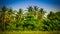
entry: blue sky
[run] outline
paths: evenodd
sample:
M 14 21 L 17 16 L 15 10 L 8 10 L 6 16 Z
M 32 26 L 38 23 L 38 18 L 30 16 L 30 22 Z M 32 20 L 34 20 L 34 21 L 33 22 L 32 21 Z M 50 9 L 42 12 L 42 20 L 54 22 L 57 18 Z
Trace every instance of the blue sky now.
M 4 5 L 8 7 L 11 7 L 15 10 L 19 10 L 17 9 L 21 8 L 25 10 L 30 6 L 37 6 L 41 8 L 44 8 L 44 10 L 49 11 L 51 10 L 54 11 L 60 10 L 60 0 L 0 0 L 0 7 Z

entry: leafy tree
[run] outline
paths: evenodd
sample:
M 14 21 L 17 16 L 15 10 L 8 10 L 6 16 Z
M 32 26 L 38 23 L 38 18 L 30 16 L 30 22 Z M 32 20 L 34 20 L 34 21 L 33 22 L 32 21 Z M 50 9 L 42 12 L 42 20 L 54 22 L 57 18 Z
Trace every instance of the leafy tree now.
M 55 12 L 50 12 L 50 15 L 49 13 L 47 17 L 50 21 L 49 26 L 51 24 L 52 27 L 50 27 L 52 31 L 53 30 L 58 30 L 60 27 L 60 26 L 59 22 L 60 24 L 58 16 L 60 14 L 57 12 L 53 13 Z
M 55 19 L 60 20 L 60 11 L 58 11 L 55 13 L 56 17 Z

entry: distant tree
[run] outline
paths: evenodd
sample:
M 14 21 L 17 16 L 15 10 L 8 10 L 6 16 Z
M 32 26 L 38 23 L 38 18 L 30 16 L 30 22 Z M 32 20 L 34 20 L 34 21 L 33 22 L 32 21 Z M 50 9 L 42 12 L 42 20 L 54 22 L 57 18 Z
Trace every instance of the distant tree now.
M 34 6 L 34 11 L 33 9 L 34 13 L 33 11 L 34 16 L 37 16 L 38 14 L 38 10 L 40 9 L 36 6 Z
M 34 10 L 37 11 L 38 11 L 38 8 L 40 7 L 34 6 Z
M 32 6 L 29 6 L 28 8 L 28 12 L 32 12 L 33 10 Z

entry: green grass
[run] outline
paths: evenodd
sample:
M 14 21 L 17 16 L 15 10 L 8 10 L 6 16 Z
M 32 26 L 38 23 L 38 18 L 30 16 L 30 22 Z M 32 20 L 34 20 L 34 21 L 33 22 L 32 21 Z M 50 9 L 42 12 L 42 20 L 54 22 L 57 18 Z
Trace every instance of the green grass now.
M 0 34 L 60 34 L 60 31 L 7 31 L 5 32 L 0 32 Z

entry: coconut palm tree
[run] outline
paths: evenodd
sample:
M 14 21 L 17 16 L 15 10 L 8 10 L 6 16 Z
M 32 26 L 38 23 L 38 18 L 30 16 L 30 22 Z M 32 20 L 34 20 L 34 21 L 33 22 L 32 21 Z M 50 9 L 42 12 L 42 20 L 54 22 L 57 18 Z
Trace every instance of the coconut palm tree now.
M 28 8 L 28 12 L 32 12 L 33 10 L 32 6 L 29 6 Z
M 39 8 L 38 19 L 39 21 L 43 22 L 43 20 L 45 12 L 42 7 L 40 10 Z
M 20 20 L 22 19 L 23 13 L 22 14 L 23 10 L 21 9 L 20 8 L 18 13 L 17 11 L 17 19 Z
M 38 11 L 39 7 L 35 6 L 34 5 L 34 10 L 37 11 Z
M 4 24 L 4 30 L 5 32 L 5 28 L 6 18 L 5 16 L 7 9 L 4 5 L 1 9 L 2 13 L 1 11 L 1 18 L 2 22 L 0 22 Z
M 33 12 L 32 12 L 36 19 L 38 18 L 38 15 L 39 11 L 38 13 L 39 7 L 35 6 L 34 5 L 34 9 Z

